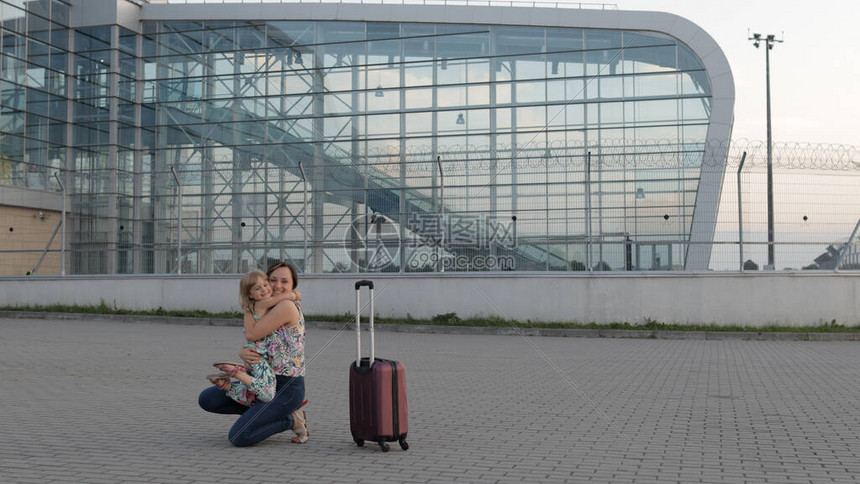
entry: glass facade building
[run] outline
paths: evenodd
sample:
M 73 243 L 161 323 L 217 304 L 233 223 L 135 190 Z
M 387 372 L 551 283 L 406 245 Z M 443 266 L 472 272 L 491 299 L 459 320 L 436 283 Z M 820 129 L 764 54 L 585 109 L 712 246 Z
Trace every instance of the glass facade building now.
M 668 14 L 512 7 L 332 4 L 195 4 L 126 1 L 0 0 L 0 186 L 52 192 L 65 185 L 70 196 L 66 265 L 69 274 L 156 273 L 235 273 L 278 259 L 292 261 L 305 273 L 348 272 L 666 270 L 707 268 L 733 104 L 732 75 L 718 46 L 696 26 Z

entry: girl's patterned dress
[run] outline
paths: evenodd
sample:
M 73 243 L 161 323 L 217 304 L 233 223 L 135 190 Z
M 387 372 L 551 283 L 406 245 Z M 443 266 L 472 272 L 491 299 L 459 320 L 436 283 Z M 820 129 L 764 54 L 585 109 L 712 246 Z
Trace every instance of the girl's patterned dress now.
M 276 331 L 259 340 L 246 343 L 245 347 L 253 349 L 262 357 L 258 363 L 250 367 L 248 372 L 252 379 L 252 384 L 248 386 L 239 381 L 232 381 L 230 389 L 226 392 L 227 396 L 239 403 L 248 406 L 253 405 L 256 400 L 267 402 L 271 401 L 275 396 L 276 382 L 275 374 L 268 360 L 274 355 L 272 350 L 276 349 L 276 344 L 272 341 L 276 339 Z M 260 318 L 256 314 L 251 314 L 257 322 Z

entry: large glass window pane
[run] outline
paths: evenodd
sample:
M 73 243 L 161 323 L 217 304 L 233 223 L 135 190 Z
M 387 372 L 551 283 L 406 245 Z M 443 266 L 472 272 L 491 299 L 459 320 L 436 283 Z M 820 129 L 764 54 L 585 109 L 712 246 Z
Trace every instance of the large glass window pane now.
M 622 73 L 621 64 L 621 31 L 586 30 L 586 51 L 585 55 L 586 67 L 586 75 L 590 76 L 601 75 L 613 75 Z
M 7 31 L 2 32 L 2 51 L 4 56 L 13 56 L 23 60 L 26 59 L 26 37 Z
M 545 112 L 545 106 L 535 106 L 533 107 L 526 107 L 516 108 L 517 124 L 516 128 L 542 128 L 546 125 Z
M 697 98 L 693 99 L 682 99 L 682 119 L 685 121 L 708 121 L 710 114 L 710 109 L 704 98 Z
M 524 55 L 499 59 L 502 63 L 502 73 L 504 73 L 506 68 L 509 70 L 510 78 L 518 80 L 539 79 L 544 79 L 546 76 L 546 69 L 547 67 L 544 54 L 537 54 L 533 55 Z
M 46 93 L 35 89 L 31 89 L 28 91 L 27 110 L 29 113 L 38 114 L 44 116 L 48 116 L 49 112 L 49 95 Z
M 623 94 L 622 77 L 602 77 L 596 80 L 599 90 L 598 97 L 603 99 L 622 98 L 624 93 Z
M 366 25 L 362 22 L 317 22 L 316 26 L 317 30 L 317 34 L 316 43 L 322 43 L 351 42 L 365 41 L 366 37 Z
M 513 83 L 505 83 L 498 83 L 491 87 L 495 89 L 496 99 L 496 105 L 502 105 L 512 103 L 512 99 Z
M 543 52 L 545 43 L 545 32 L 544 28 L 495 26 L 490 29 L 493 36 L 494 48 L 494 55 L 531 54 Z
M 137 34 L 127 29 L 120 27 L 119 29 L 120 31 L 119 46 L 121 50 L 131 55 L 135 55 L 136 49 L 136 44 Z
M 211 22 L 206 22 L 206 28 L 203 32 L 203 40 L 204 52 L 225 52 L 235 50 L 236 46 L 234 42 L 234 30 L 230 21 L 231 27 L 227 28 L 217 28 L 221 25 L 211 25 Z
M 677 64 L 676 57 L 676 48 L 673 44 L 668 46 L 656 46 L 640 48 L 629 48 L 624 51 L 624 59 L 626 67 L 625 72 L 643 73 L 650 72 L 672 71 L 676 69 Z
M 434 89 L 430 88 L 424 88 L 422 89 L 410 89 L 406 90 L 405 95 L 406 104 L 405 109 L 424 109 L 432 107 L 433 103 L 433 95 Z
M 407 29 L 408 24 L 404 24 L 403 29 L 404 40 L 402 41 L 403 47 L 403 54 L 406 61 L 411 61 L 427 59 L 431 59 L 435 56 L 436 45 L 434 35 L 435 31 L 432 25 L 413 24 Z
M 367 116 L 367 133 L 368 137 L 395 136 L 399 135 L 399 114 L 384 114 L 380 115 Z
M 625 95 L 629 97 L 673 96 L 678 94 L 678 74 L 660 74 L 658 75 L 645 75 L 626 78 Z
M 386 65 L 369 67 L 367 71 L 367 81 L 370 87 L 376 88 L 389 89 L 400 87 L 400 70 L 396 67 L 390 67 Z
M 3 2 L 0 6 L 0 21 L 2 21 L 3 28 L 20 34 L 24 34 L 26 29 L 26 14 L 23 9 Z
M 703 70 L 687 72 L 681 74 L 681 94 L 710 94 L 710 87 L 707 73 Z
M 65 26 L 69 26 L 69 8 L 66 4 L 59 0 L 52 0 L 51 11 L 51 19 L 55 22 L 61 25 Z
M 49 41 L 50 22 L 47 18 L 29 13 L 28 14 L 27 29 L 30 36 L 34 38 L 45 42 Z
M 197 27 L 182 22 L 177 24 L 167 24 L 163 25 L 161 34 L 157 38 L 160 45 L 159 51 L 161 55 L 169 55 L 198 53 L 202 51 L 202 31 Z M 184 28 L 195 29 L 186 32 Z
M 488 105 L 490 101 L 490 92 L 489 85 L 485 84 L 484 85 L 468 86 L 467 95 L 468 106 L 484 105 Z
M 407 64 L 405 67 L 405 87 L 414 86 L 431 86 L 433 82 L 433 77 L 434 63 L 429 62 L 427 63 Z
M 315 26 L 314 22 L 299 21 L 295 22 L 287 21 L 275 21 L 267 23 L 267 44 L 271 47 L 287 47 L 297 45 L 309 45 L 314 43 L 314 38 Z
M 639 47 L 675 45 L 675 41 L 671 39 L 657 35 L 653 33 L 645 34 L 637 32 L 632 32 L 624 31 L 623 36 L 624 47 L 627 49 L 633 49 Z
M 78 52 L 87 51 L 101 50 L 110 48 L 110 27 L 105 26 L 101 27 L 94 27 L 78 28 L 75 32 L 75 47 Z
M 679 44 L 677 48 L 678 62 L 678 68 L 682 70 L 688 70 L 703 69 L 703 65 L 695 54 L 686 47 Z
M 70 29 L 60 28 L 56 25 L 53 24 L 50 37 L 50 43 L 53 50 L 58 50 L 67 51 L 69 42 L 69 35 Z
M 37 40 L 29 39 L 27 42 L 27 59 L 30 63 L 45 67 L 49 67 L 50 65 L 48 58 L 48 45 Z
M 682 138 L 686 141 L 693 141 L 697 140 L 704 141 L 706 138 L 708 125 L 705 123 L 697 125 L 687 125 L 682 128 Z M 699 158 L 699 162 L 702 160 Z
M 47 72 L 48 72 L 46 68 L 29 67 L 26 71 L 26 84 L 30 87 L 38 88 L 43 89 L 46 87 L 48 81 Z
M 23 134 L 25 129 L 25 113 L 20 111 L 16 111 L 5 109 L 0 114 L 0 130 L 5 134 L 16 133 Z
M 398 39 L 400 35 L 400 25 L 397 23 L 369 22 L 366 24 L 367 34 L 367 40 L 388 39 Z
M 512 113 L 511 108 L 497 108 L 493 110 L 495 114 L 496 120 L 496 126 L 498 131 L 505 131 L 509 130 L 512 126 Z M 499 141 L 500 145 L 503 142 Z
M 567 106 L 566 105 L 565 110 L 566 122 L 568 126 L 577 127 L 582 127 L 585 123 L 584 118 L 584 114 L 585 106 L 582 104 L 571 104 Z
M 405 115 L 406 127 L 406 134 L 410 136 L 431 134 L 432 130 L 432 113 L 426 112 L 420 113 L 408 113 Z
M 67 99 L 57 96 L 51 95 L 49 113 L 50 116 L 58 120 L 65 121 L 67 116 Z
M 451 87 L 441 87 L 437 89 L 437 98 L 438 96 L 437 105 L 439 107 L 459 107 L 464 105 L 466 92 L 465 86 L 453 86 Z
M 516 100 L 520 103 L 525 103 L 546 102 L 546 84 L 542 81 L 537 81 L 535 82 L 522 82 L 516 83 Z
M 266 28 L 264 24 L 250 25 L 243 26 L 237 25 L 235 29 L 235 38 L 239 48 L 250 53 L 257 54 L 259 50 L 265 47 L 266 43 L 266 36 L 265 32 Z
M 583 48 L 583 31 L 579 29 L 546 28 L 546 53 L 557 53 L 559 55 L 552 57 L 563 62 L 581 62 L 581 57 L 580 52 Z
M 26 7 L 28 11 L 34 14 L 47 18 L 50 16 L 50 8 L 51 0 L 28 0 L 26 3 Z
M 489 131 L 490 109 L 471 109 L 466 112 L 467 128 L 470 133 L 485 131 Z M 472 141 L 475 142 L 474 138 Z
M 326 114 L 347 114 L 356 112 L 352 104 L 352 93 L 339 93 L 337 94 L 330 94 L 324 95 L 324 109 Z
M 624 113 L 623 104 L 620 102 L 612 102 L 608 103 L 600 103 L 600 125 L 619 125 L 623 123 L 624 119 Z
M 445 33 L 448 26 L 438 25 L 439 35 L 436 40 L 437 52 L 437 57 L 441 59 L 451 59 L 486 56 L 489 54 L 488 43 L 488 39 L 489 33 L 486 27 L 480 26 L 470 26 L 472 33 L 450 34 Z

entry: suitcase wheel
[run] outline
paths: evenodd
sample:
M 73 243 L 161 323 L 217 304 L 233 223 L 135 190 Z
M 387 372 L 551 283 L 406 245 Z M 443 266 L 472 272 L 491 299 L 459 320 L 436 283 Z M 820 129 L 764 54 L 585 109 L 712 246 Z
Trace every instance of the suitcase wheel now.
M 388 452 L 390 449 L 390 447 L 388 443 L 382 440 L 381 440 L 378 442 L 382 452 Z
M 363 447 L 364 445 L 364 440 L 356 438 L 354 438 L 354 441 L 358 447 Z
M 405 451 L 409 449 L 409 446 L 404 437 L 399 440 L 399 443 L 403 451 L 404 450 Z

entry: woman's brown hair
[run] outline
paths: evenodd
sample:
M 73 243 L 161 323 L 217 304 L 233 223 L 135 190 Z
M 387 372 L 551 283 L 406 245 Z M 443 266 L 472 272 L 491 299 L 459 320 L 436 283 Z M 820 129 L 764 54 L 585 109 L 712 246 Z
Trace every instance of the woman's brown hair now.
M 266 272 L 266 275 L 269 276 L 276 270 L 285 267 L 289 269 L 293 283 L 292 289 L 295 289 L 298 285 L 298 279 L 297 272 L 294 266 L 286 262 L 280 261 L 269 266 Z

